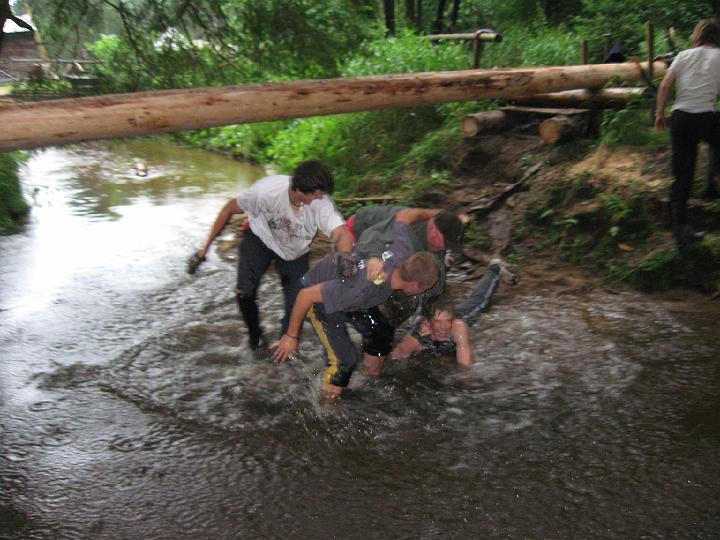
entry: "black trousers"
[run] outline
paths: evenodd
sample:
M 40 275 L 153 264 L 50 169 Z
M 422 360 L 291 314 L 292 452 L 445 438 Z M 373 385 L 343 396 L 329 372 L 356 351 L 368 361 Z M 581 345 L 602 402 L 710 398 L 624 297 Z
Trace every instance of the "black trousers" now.
M 309 254 L 305 254 L 293 261 L 286 261 L 265 245 L 249 228 L 244 234 L 239 246 L 239 251 L 237 277 L 237 294 L 242 301 L 256 303 L 258 286 L 261 278 L 267 270 L 272 261 L 280 277 L 284 298 L 284 316 L 282 320 L 282 333 L 286 332 L 294 302 L 300 289 L 299 279 L 308 269 Z
M 706 176 L 711 173 L 712 163 L 720 163 L 720 112 L 690 113 L 676 110 L 672 112 L 671 120 L 672 170 L 674 177 L 669 194 L 670 201 L 685 205 L 690 196 L 694 179 L 698 145 L 702 140 L 710 145 L 711 159 Z

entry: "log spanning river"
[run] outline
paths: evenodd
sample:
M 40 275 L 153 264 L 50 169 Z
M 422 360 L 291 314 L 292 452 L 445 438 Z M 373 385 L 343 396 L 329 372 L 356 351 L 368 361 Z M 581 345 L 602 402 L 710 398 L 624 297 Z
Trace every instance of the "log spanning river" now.
M 720 308 L 692 292 L 670 298 L 601 289 L 558 295 L 551 285 L 499 290 L 495 304 L 474 328 L 476 366 L 463 372 L 447 359 L 420 358 L 389 365 L 379 382 L 370 382 L 359 369 L 345 398 L 335 406 L 318 405 L 321 348 L 308 330 L 299 359 L 279 367 L 248 352 L 234 302 L 234 266 L 213 254 L 195 277 L 185 274 L 185 258 L 203 238 L 225 200 L 263 174 L 259 169 L 220 157 L 157 142 L 136 141 L 43 150 L 33 154 L 22 169 L 23 187 L 33 205 L 32 217 L 21 233 L 0 238 L 0 539 L 89 538 L 131 539 L 338 538 L 342 539 L 549 538 L 719 538 L 720 526 Z M 282 301 L 275 276 L 269 274 L 261 289 L 262 318 L 269 334 L 277 330 Z M 147 162 L 148 176 L 135 175 L 136 159 Z

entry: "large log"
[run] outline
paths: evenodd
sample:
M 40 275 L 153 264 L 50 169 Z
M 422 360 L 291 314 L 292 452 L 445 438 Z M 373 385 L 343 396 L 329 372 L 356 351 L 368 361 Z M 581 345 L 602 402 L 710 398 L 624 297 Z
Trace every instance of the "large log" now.
M 588 119 L 587 115 L 562 116 L 558 115 L 543 121 L 539 126 L 539 134 L 542 140 L 547 144 L 554 144 L 575 138 L 586 134 L 588 127 Z
M 599 88 L 614 78 L 629 82 L 641 80 L 642 74 L 635 63 L 512 69 L 478 70 L 408 74 L 277 83 L 111 95 L 11 105 L 0 109 L 0 151 L 56 145 L 97 139 L 138 136 L 156 133 L 197 129 L 233 124 L 316 116 L 363 111 L 485 99 L 509 99 L 520 96 L 579 88 Z M 665 63 L 656 62 L 655 73 L 662 76 L 666 69 Z
M 468 115 L 462 120 L 461 129 L 465 137 L 473 137 L 479 133 L 485 131 L 505 129 L 511 126 L 506 112 L 501 110 L 490 110 Z
M 513 99 L 512 103 L 517 105 L 547 107 L 568 107 L 591 108 L 624 108 L 630 102 L 641 100 L 645 93 L 645 89 L 636 87 L 626 88 L 606 88 L 598 90 L 576 89 L 553 93 L 539 94 Z

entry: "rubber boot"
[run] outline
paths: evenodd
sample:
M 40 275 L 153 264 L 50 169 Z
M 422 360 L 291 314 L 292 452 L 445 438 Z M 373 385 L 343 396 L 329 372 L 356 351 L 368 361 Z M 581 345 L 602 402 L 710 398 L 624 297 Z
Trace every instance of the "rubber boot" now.
M 242 316 L 247 327 L 249 339 L 249 346 L 251 350 L 257 350 L 260 346 L 262 336 L 262 332 L 259 321 L 259 310 L 256 301 L 252 298 L 245 298 L 240 293 L 236 293 L 236 297 L 239 309 Z

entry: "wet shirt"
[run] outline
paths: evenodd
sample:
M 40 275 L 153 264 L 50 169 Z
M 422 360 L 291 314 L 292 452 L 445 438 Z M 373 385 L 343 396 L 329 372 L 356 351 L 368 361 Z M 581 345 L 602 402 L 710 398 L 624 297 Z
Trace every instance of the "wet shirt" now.
M 421 335 L 421 323 L 415 323 L 410 331 L 411 335 L 418 341 L 425 351 L 440 356 L 455 353 L 456 351 L 456 345 L 451 336 L 448 340 L 436 340 L 432 339 L 431 335 Z
M 712 112 L 716 110 L 716 104 L 720 90 L 720 48 L 705 46 L 701 46 L 683 51 L 675 58 L 669 69 L 676 74 L 676 94 L 672 109 L 692 113 Z
M 291 206 L 289 197 L 290 177 L 285 175 L 275 175 L 260 179 L 252 186 L 238 195 L 237 200 L 238 206 L 248 213 L 251 230 L 261 239 L 264 244 L 284 260 L 290 261 L 295 260 L 309 251 L 309 246 L 319 229 L 329 236 L 333 229 L 344 224 L 344 220 L 336 210 L 330 198 L 326 195 L 322 199 L 314 200 L 308 205 L 303 205 L 297 210 Z
M 353 231 L 357 238 L 356 250 L 361 258 L 379 257 L 382 252 L 392 248 L 394 241 L 393 226 L 397 213 L 407 207 L 396 205 L 371 205 L 359 209 L 355 215 Z M 446 276 L 444 261 L 444 252 L 439 253 L 433 252 L 440 263 L 440 275 L 438 281 L 431 289 L 420 295 L 408 297 L 401 293 L 396 294 L 398 306 L 387 306 L 389 313 L 384 315 L 389 319 L 400 317 L 399 312 L 414 312 L 419 302 L 439 295 L 445 290 Z M 421 221 L 409 225 L 409 235 L 413 253 L 430 250 L 427 238 L 427 221 Z M 407 320 L 405 316 L 401 321 Z
M 378 286 L 367 279 L 367 268 L 360 269 L 352 278 L 342 278 L 338 276 L 334 252 L 330 254 L 307 273 L 303 279 L 305 286 L 310 286 L 320 283 L 324 299 L 323 304 L 326 313 L 357 311 L 369 309 L 382 303 L 392 294 L 391 275 L 400 264 L 413 253 L 410 243 L 407 223 L 394 222 L 393 229 L 396 239 L 392 246 L 391 255 L 385 261 L 386 280 Z

